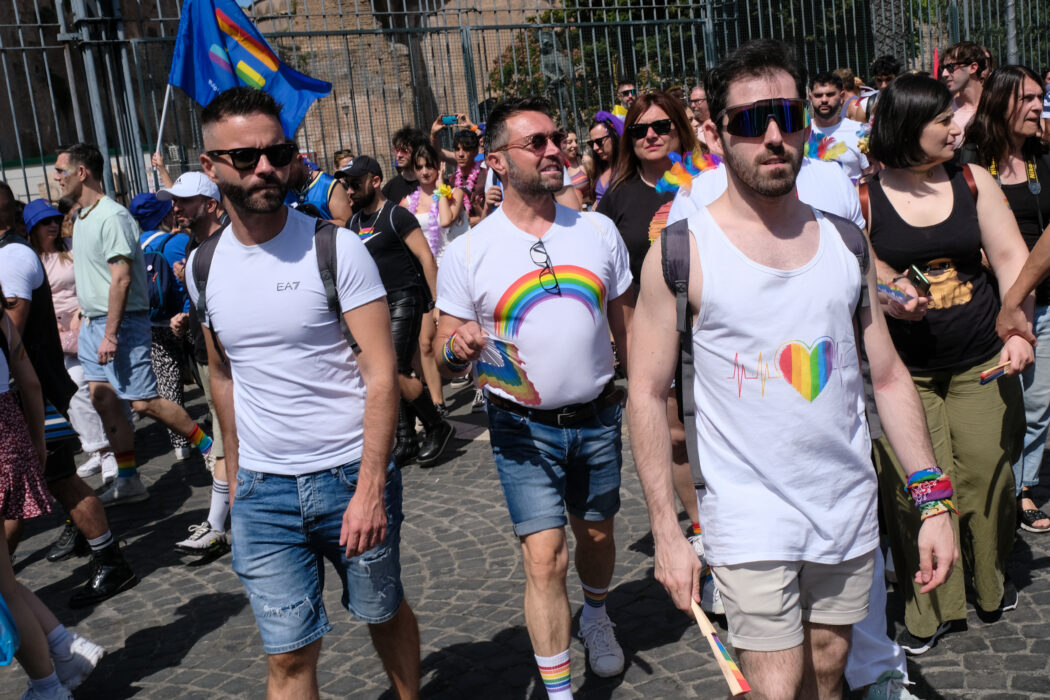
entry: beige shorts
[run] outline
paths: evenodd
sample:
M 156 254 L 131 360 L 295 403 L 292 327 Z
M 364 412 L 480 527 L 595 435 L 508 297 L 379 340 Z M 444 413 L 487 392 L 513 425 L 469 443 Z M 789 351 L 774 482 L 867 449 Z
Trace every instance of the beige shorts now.
M 803 621 L 827 625 L 845 626 L 857 623 L 866 618 L 875 562 L 874 551 L 835 565 L 804 562 L 769 561 L 711 568 L 725 607 L 732 646 L 741 649 L 759 651 L 781 651 L 803 643 Z

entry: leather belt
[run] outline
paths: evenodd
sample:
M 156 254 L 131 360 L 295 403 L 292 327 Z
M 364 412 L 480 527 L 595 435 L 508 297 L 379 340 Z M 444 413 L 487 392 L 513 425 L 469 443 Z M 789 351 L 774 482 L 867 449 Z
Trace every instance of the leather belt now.
M 622 403 L 627 392 L 610 381 L 598 396 L 590 402 L 573 404 L 555 409 L 531 409 L 491 393 L 486 394 L 488 401 L 498 408 L 523 416 L 540 423 L 558 427 L 574 427 L 594 418 L 599 412 L 613 405 Z

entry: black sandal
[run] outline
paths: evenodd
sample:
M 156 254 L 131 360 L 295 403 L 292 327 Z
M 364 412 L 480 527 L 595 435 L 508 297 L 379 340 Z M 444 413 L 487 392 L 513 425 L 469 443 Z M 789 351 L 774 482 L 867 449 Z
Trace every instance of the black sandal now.
M 1031 497 L 1027 491 L 1022 491 L 1022 495 L 1018 497 L 1018 518 L 1020 527 L 1026 531 L 1034 533 L 1043 533 L 1050 532 L 1050 526 L 1038 528 L 1033 525 L 1037 521 L 1050 519 L 1049 515 L 1040 509 L 1020 509 L 1020 499 Z

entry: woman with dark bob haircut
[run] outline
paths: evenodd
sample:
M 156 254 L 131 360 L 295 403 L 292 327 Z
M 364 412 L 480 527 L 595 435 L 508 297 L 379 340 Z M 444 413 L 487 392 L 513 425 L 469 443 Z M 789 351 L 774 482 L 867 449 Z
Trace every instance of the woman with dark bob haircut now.
M 1044 88 L 1038 75 L 1024 66 L 1009 65 L 995 69 L 986 81 L 973 121 L 967 129 L 965 143 L 960 150 L 960 160 L 977 163 L 987 168 L 998 181 L 1030 251 L 1050 225 L 1050 156 L 1039 135 Z M 1050 282 L 1044 281 L 1035 288 L 1034 330 L 1038 340 L 1035 364 L 1022 374 L 1026 420 L 1026 430 L 1021 456 L 1013 465 L 1020 526 L 1031 532 L 1050 532 L 1050 517 L 1036 506 L 1029 488 L 1039 483 L 1039 472 L 1050 426 Z M 1032 291 L 1030 287 L 1019 296 L 1023 297 Z
M 905 603 L 905 627 L 896 641 L 909 653 L 922 654 L 957 620 L 966 619 L 966 582 L 972 582 L 979 613 L 991 615 L 1017 606 L 1017 590 L 1004 575 L 1004 564 L 1013 546 L 1016 506 L 1011 465 L 1020 452 L 1024 428 L 1024 409 L 1018 373 L 1034 362 L 1033 346 L 1017 336 L 1001 342 L 994 326 L 1001 302 L 996 293 L 1012 286 L 1028 252 L 994 178 L 979 166 L 960 166 L 952 162 L 959 129 L 952 121 L 949 92 L 940 82 L 925 76 L 907 75 L 899 77 L 882 92 L 871 135 L 871 154 L 888 167 L 869 183 L 869 234 L 880 280 L 900 286 L 911 298 L 904 304 L 883 299 L 890 334 L 923 402 L 938 464 L 953 486 L 963 562 L 940 588 L 923 594 L 911 574 L 919 569 L 917 537 L 922 516 L 905 491 L 906 477 L 888 442 L 882 437 L 874 445 L 884 517 Z M 992 270 L 981 264 L 983 249 Z

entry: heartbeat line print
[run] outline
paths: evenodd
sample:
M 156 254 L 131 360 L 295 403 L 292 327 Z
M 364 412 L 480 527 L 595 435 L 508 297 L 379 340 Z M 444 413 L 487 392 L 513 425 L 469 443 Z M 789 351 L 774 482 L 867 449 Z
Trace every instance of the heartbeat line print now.
M 759 380 L 761 388 L 761 395 L 764 396 L 767 379 L 778 378 L 781 376 L 775 368 L 771 368 L 768 362 L 763 361 L 763 355 L 760 351 L 757 358 L 756 369 L 753 376 L 748 374 L 745 366 L 739 359 L 739 353 L 735 353 L 732 373 L 728 378 L 736 381 L 738 389 L 738 397 L 742 397 L 742 388 L 745 380 Z

